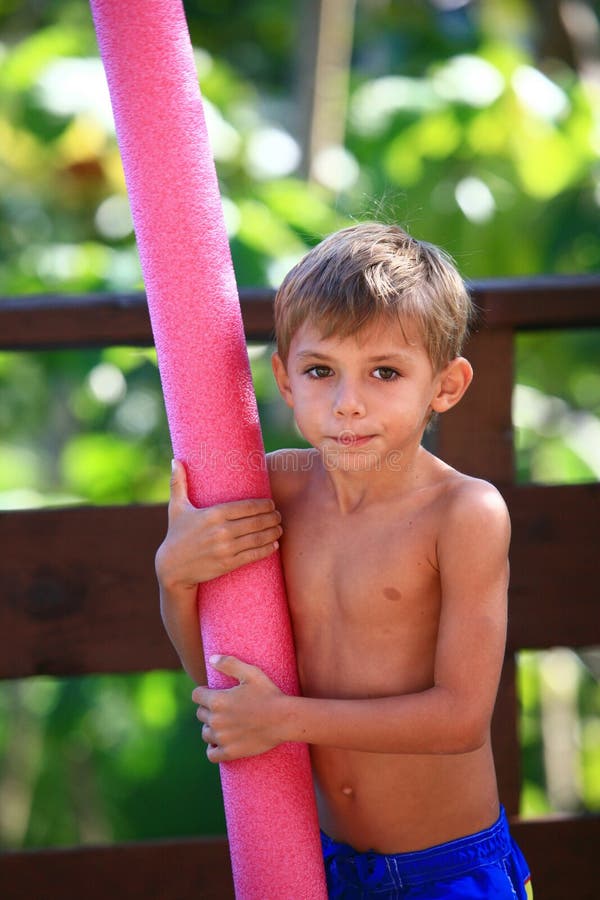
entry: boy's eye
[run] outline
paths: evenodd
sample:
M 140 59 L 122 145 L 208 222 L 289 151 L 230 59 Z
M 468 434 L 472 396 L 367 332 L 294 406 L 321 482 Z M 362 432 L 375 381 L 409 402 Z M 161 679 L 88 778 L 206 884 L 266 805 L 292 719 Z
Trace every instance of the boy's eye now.
M 306 374 L 310 375 L 312 378 L 319 379 L 328 377 L 332 371 L 330 367 L 322 365 L 310 366 L 306 371 Z
M 397 377 L 399 377 L 398 371 L 390 367 L 378 367 L 374 372 L 375 377 L 381 380 L 385 381 L 389 381 L 393 380 Z

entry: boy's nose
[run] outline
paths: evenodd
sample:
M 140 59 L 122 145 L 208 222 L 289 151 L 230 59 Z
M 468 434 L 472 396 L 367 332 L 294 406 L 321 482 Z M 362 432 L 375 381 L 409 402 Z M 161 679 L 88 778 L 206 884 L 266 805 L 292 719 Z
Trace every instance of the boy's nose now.
M 354 418 L 364 416 L 366 412 L 364 402 L 358 392 L 350 384 L 340 385 L 337 392 L 334 403 L 334 412 L 337 417 L 341 418 L 352 417 Z

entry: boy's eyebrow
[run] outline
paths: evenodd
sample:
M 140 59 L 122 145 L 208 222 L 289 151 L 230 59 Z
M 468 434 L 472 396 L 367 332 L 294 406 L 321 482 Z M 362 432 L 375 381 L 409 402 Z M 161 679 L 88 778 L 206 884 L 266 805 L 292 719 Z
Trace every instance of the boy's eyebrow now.
M 322 353 L 315 350 L 307 349 L 309 350 L 299 351 L 297 354 L 298 357 L 302 359 L 307 358 L 311 358 L 326 359 L 331 358 L 326 354 Z
M 367 360 L 371 363 L 374 363 L 387 361 L 391 361 L 395 359 L 402 360 L 408 359 L 408 355 L 401 351 L 394 350 L 387 353 L 371 357 Z
M 367 363 L 371 365 L 386 363 L 390 364 L 395 363 L 406 363 L 410 361 L 410 355 L 400 350 L 391 350 L 387 353 L 380 354 L 368 358 Z M 308 349 L 297 352 L 297 357 L 299 361 L 307 359 L 330 362 L 334 356 L 315 350 Z

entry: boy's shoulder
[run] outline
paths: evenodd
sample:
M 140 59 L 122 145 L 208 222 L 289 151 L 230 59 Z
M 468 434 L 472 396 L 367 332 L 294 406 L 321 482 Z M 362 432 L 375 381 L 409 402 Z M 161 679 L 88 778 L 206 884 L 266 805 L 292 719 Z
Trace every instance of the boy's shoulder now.
M 492 511 L 501 512 L 506 510 L 506 504 L 499 490 L 487 480 L 464 474 L 454 470 L 451 488 L 449 492 L 449 501 L 458 505 L 481 508 Z
M 313 448 L 293 448 L 289 449 L 281 449 L 267 454 L 267 465 L 272 491 L 276 501 L 289 497 L 306 486 L 311 473 L 320 458 L 318 452 Z
M 508 540 L 510 536 L 510 519 L 506 504 L 499 490 L 492 484 L 486 480 L 467 475 L 451 469 L 449 473 L 443 500 L 443 530 L 451 529 L 472 537 L 480 535 L 483 540 L 494 535 L 498 537 L 504 536 Z

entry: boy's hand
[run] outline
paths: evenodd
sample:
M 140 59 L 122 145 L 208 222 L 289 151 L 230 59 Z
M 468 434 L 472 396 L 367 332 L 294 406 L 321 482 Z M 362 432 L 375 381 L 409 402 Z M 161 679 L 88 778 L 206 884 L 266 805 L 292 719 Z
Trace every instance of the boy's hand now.
M 277 733 L 282 720 L 281 703 L 286 697 L 269 678 L 257 667 L 244 663 L 232 656 L 212 656 L 209 661 L 213 668 L 238 680 L 240 684 L 226 690 L 213 690 L 203 686 L 196 687 L 192 694 L 193 701 L 198 704 L 197 717 L 203 724 L 202 737 L 207 744 L 207 756 L 210 761 L 216 763 L 252 756 L 268 751 L 283 741 Z
M 250 499 L 219 504 L 205 509 L 198 509 L 189 502 L 185 469 L 180 462 L 174 461 L 171 482 L 171 494 L 168 509 L 168 532 L 156 555 L 156 572 L 161 585 L 170 590 L 195 588 L 197 584 L 217 577 L 249 563 L 267 557 L 278 548 L 277 542 L 282 533 L 281 518 L 271 499 Z

